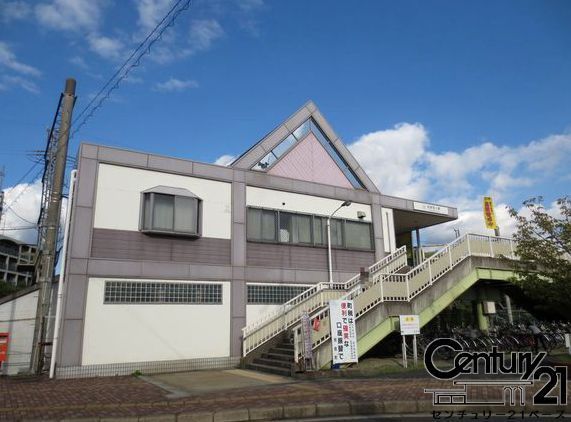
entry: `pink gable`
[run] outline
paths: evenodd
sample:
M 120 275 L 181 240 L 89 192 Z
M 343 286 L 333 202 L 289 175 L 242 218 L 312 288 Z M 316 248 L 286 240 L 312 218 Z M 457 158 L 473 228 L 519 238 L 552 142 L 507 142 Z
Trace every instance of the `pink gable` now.
M 348 188 L 354 188 L 334 161 L 311 132 L 308 136 L 299 143 L 268 171 L 269 174 L 338 186 Z

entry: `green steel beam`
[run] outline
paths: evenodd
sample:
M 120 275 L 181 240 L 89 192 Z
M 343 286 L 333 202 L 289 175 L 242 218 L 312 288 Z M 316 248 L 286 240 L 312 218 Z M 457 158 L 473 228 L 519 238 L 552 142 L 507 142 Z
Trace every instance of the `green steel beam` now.
M 420 312 L 419 316 L 421 327 L 425 325 L 446 308 L 455 300 L 481 279 L 489 280 L 506 281 L 515 276 L 514 272 L 510 270 L 483 268 L 474 268 L 469 274 L 454 284 L 454 286 L 443 294 L 429 306 Z M 363 355 L 393 331 L 398 330 L 398 316 L 390 316 L 358 339 L 358 353 L 360 358 Z

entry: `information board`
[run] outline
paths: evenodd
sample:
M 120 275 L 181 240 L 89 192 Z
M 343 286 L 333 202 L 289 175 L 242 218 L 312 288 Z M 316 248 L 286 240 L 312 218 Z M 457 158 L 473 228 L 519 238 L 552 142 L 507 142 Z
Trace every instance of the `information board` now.
M 401 335 L 416 335 L 420 334 L 420 323 L 418 315 L 400 315 L 399 318 Z

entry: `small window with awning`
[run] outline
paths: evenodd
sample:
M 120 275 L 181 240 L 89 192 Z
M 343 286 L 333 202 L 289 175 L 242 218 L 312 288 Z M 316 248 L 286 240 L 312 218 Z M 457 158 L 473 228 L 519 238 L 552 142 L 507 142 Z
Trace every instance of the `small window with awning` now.
M 145 233 L 151 233 L 196 236 L 200 236 L 201 232 L 201 199 L 188 189 L 164 186 L 156 186 L 142 192 L 142 200 L 140 224 L 140 230 Z

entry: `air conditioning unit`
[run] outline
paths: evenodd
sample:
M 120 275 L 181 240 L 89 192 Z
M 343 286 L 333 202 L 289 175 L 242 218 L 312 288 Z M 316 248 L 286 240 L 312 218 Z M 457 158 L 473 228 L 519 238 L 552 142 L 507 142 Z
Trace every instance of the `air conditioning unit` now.
M 483 303 L 482 301 L 483 309 L 483 313 L 487 315 L 496 314 L 496 309 L 495 302 L 493 301 L 484 301 Z

